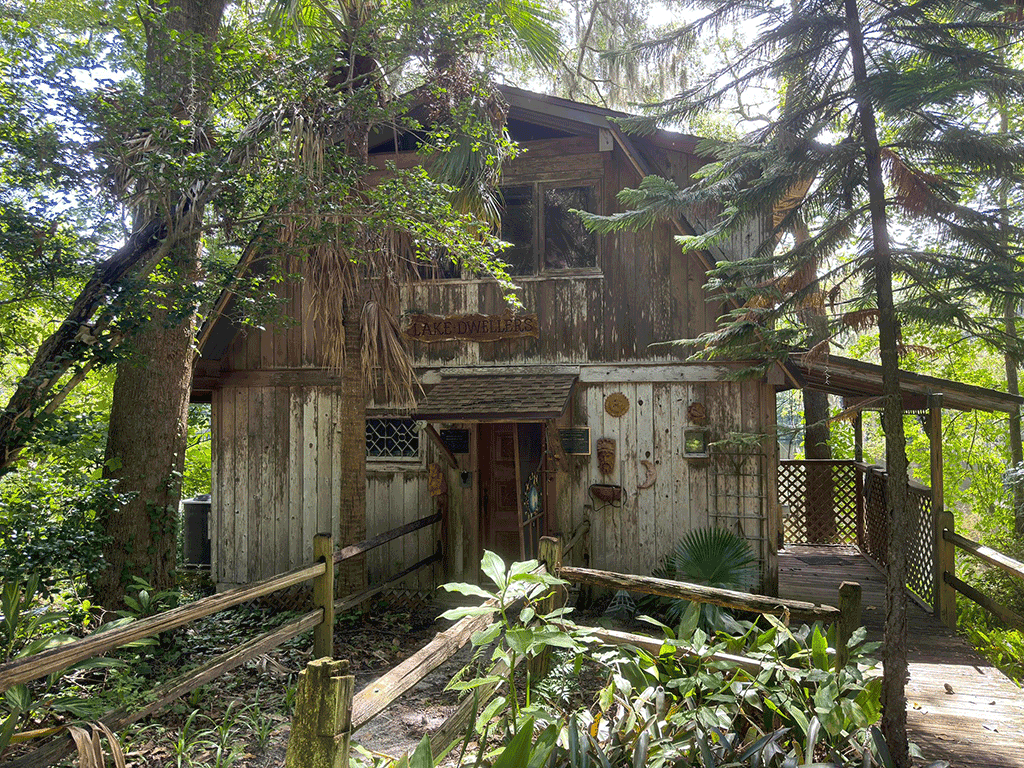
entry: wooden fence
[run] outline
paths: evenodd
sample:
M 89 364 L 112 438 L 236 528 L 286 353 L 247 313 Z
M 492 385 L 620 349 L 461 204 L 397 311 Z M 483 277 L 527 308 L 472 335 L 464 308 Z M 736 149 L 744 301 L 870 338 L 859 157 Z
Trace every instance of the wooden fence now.
M 938 518 L 936 526 L 936 548 L 937 552 L 935 576 L 936 614 L 947 626 L 956 627 L 956 613 L 955 592 L 962 594 L 987 610 L 1009 626 L 1024 631 L 1024 618 L 1007 607 L 958 578 L 955 573 L 955 553 L 957 548 L 970 555 L 1017 578 L 1024 580 L 1024 564 L 1004 554 L 966 538 L 955 532 L 953 516 L 947 509 Z
M 319 667 L 326 661 L 322 659 L 308 675 L 324 681 L 321 696 L 298 698 L 293 722 L 325 720 L 345 724 L 345 730 L 315 732 L 303 725 L 304 745 L 289 744 L 288 767 L 314 765 L 312 754 L 324 764 L 345 764 L 350 736 L 459 651 L 475 633 L 491 625 L 500 606 L 493 600 L 485 603 L 486 613 L 461 619 L 399 665 L 348 698 L 338 698 L 344 686 Z M 561 565 L 568 550 L 557 537 L 541 537 L 538 572 L 550 573 L 566 581 L 709 603 L 738 610 L 782 616 L 802 621 L 820 621 L 839 625 L 836 666 L 845 665 L 848 659 L 847 642 L 861 622 L 861 589 L 859 583 L 843 583 L 838 594 L 839 607 L 771 597 L 649 577 L 593 570 Z M 431 736 L 431 751 L 435 760 L 462 739 L 474 713 L 486 704 L 510 670 L 500 660 L 484 675 L 496 681 L 476 688 Z M 663 651 L 664 639 L 594 627 L 579 628 L 607 644 L 639 647 L 657 656 Z M 775 662 L 717 652 L 711 657 L 753 674 Z M 532 679 L 538 679 L 547 667 L 542 657 L 530 665 Z M 550 611 L 566 598 L 564 592 L 549 596 L 544 609 Z M 520 615 L 519 605 L 505 606 L 508 617 Z M 575 531 L 568 544 L 575 545 L 586 530 Z M 345 662 L 335 662 L 336 675 L 344 674 Z M 678 653 L 684 657 L 691 654 L 681 649 Z
M 779 501 L 790 511 L 784 520 L 785 542 L 789 544 L 825 545 L 854 545 L 881 570 L 888 564 L 887 472 L 879 467 L 852 461 L 805 460 L 779 462 Z M 934 508 L 931 489 L 912 480 L 908 486 L 908 506 L 912 519 L 907 561 L 907 588 L 911 597 L 950 627 L 956 627 L 955 591 L 963 594 L 1009 625 L 1024 629 L 1024 619 L 955 576 L 955 548 L 1024 580 L 1024 564 L 955 533 L 951 512 Z
M 314 630 L 314 657 L 333 656 L 333 630 L 335 613 L 358 605 L 418 570 L 429 566 L 441 558 L 440 549 L 381 584 L 351 595 L 334 599 L 334 572 L 339 564 L 417 530 L 441 522 L 442 514 L 436 513 L 335 552 L 330 534 L 318 534 L 314 540 L 314 562 L 265 580 L 201 599 L 189 604 L 31 656 L 0 665 L 0 694 L 13 687 L 60 671 L 86 660 L 103 655 L 137 640 L 171 630 L 238 605 L 308 581 L 313 581 L 313 609 L 286 624 L 265 633 L 150 691 L 147 704 L 130 709 L 122 708 L 107 713 L 99 720 L 112 731 L 117 731 L 157 711 L 165 705 L 310 629 Z M 46 745 L 16 759 L 4 763 L 5 768 L 25 768 L 50 764 L 74 750 L 70 736 L 63 734 Z

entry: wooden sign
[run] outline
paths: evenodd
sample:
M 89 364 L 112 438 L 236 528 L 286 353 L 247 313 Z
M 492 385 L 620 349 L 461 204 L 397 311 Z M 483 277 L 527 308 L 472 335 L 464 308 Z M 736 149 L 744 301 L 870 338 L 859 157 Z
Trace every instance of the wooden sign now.
M 439 432 L 442 443 L 454 454 L 468 454 L 470 435 L 468 429 L 443 429 Z
M 589 427 L 580 428 L 560 429 L 559 431 L 560 441 L 565 454 L 589 456 L 591 452 L 590 443 L 590 431 Z
M 403 334 L 410 340 L 422 342 L 434 342 L 457 340 L 484 342 L 526 337 L 539 338 L 539 322 L 536 314 L 516 315 L 507 312 L 499 315 L 467 315 L 439 316 L 415 314 L 406 316 Z

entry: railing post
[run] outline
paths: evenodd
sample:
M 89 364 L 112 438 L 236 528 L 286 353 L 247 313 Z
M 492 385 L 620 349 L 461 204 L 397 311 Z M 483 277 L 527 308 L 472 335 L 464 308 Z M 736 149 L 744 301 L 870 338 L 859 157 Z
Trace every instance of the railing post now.
M 562 565 L 563 553 L 563 542 L 559 536 L 543 536 L 538 543 L 538 560 L 543 563 L 548 574 L 555 577 Z M 567 600 L 567 590 L 561 584 L 553 589 L 551 594 L 538 605 L 538 614 L 545 615 L 564 606 Z M 550 664 L 551 649 L 547 648 L 534 658 L 529 661 L 530 680 L 535 681 L 540 680 L 547 674 Z
M 865 548 L 865 510 L 864 483 L 866 471 L 862 463 L 855 465 L 855 499 L 856 511 L 855 515 L 856 535 L 856 543 L 859 549 L 863 552 Z
M 840 615 L 837 626 L 836 672 L 845 667 L 849 660 L 849 642 L 854 632 L 861 624 L 862 604 L 862 589 L 860 584 L 856 582 L 842 582 L 839 588 L 839 596 L 838 607 L 840 611 Z
M 954 531 L 954 518 L 949 510 L 932 510 L 935 527 L 934 600 L 934 614 L 944 626 L 955 629 L 957 622 L 956 593 L 954 588 L 944 580 L 944 572 L 955 576 L 955 544 L 945 539 L 943 535 L 944 530 Z
M 333 542 L 331 534 L 315 534 L 313 545 L 314 553 L 314 561 L 325 562 L 325 573 L 314 579 L 313 590 L 314 607 L 323 609 L 323 619 L 314 629 L 314 658 L 333 657 L 334 603 L 334 579 L 335 571 L 333 557 Z
M 351 731 L 351 715 L 354 690 L 354 677 L 349 674 L 349 662 L 323 658 L 312 660 L 299 675 L 291 730 L 286 751 L 285 768 L 341 768 L 348 765 Z

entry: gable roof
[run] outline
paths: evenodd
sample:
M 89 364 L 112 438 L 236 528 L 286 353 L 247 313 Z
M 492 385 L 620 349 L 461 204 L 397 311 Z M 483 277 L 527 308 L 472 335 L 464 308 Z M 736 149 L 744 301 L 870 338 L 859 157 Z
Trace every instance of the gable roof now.
M 662 169 L 649 148 L 694 153 L 701 138 L 681 133 L 660 130 L 636 140 L 624 134 L 615 120 L 631 116 L 627 113 L 533 92 L 507 85 L 497 85 L 497 89 L 509 105 L 509 119 L 542 126 L 571 135 L 596 135 L 599 142 L 609 142 L 607 149 L 618 147 L 640 177 L 651 173 L 668 173 L 668 169 Z M 219 360 L 227 351 L 240 327 L 234 319 L 236 299 L 231 289 L 224 289 L 198 333 L 198 356 L 205 360 Z M 258 249 L 252 247 L 244 254 L 237 268 L 238 274 L 246 273 L 257 274 L 266 268 L 257 256 Z M 382 129 L 371 139 L 370 146 L 379 146 L 396 137 L 391 129 Z M 690 223 L 679 218 L 683 228 L 694 231 Z

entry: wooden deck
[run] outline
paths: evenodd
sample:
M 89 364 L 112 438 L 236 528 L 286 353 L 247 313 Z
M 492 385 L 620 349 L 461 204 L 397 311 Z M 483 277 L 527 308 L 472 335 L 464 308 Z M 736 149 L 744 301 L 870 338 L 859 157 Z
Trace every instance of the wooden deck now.
M 929 760 L 946 759 L 955 768 L 1024 768 L 1024 692 L 1001 673 L 977 655 L 966 640 L 945 627 L 912 600 L 908 607 L 908 650 L 911 677 L 907 688 L 909 737 Z M 869 639 L 881 641 L 884 616 L 884 584 L 882 574 L 854 548 L 791 546 L 779 553 L 780 596 L 836 605 L 839 583 L 854 580 L 863 586 L 864 625 L 869 629 Z

